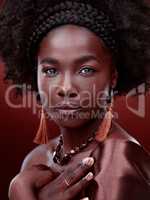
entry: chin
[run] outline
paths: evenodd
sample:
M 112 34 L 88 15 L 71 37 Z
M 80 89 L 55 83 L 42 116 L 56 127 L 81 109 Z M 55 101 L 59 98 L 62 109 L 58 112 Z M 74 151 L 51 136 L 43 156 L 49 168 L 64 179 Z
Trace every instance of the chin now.
M 68 119 L 64 120 L 55 120 L 55 122 L 59 127 L 68 128 L 78 128 L 82 126 L 87 123 L 90 119 L 77 119 L 79 120 L 75 119 Z

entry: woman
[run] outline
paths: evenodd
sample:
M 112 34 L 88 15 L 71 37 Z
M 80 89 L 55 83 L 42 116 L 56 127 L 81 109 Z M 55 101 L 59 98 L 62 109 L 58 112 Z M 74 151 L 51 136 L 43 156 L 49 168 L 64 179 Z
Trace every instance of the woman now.
M 150 198 L 150 158 L 147 152 L 142 148 L 138 142 L 117 125 L 114 119 L 112 110 L 114 94 L 119 95 L 126 93 L 143 82 L 147 83 L 150 74 L 148 68 L 150 57 L 150 41 L 149 37 L 150 23 L 150 6 L 143 0 L 118 1 L 113 0 L 95 1 L 84 0 L 80 1 L 39 1 L 23 0 L 25 1 L 8 1 L 1 14 L 0 31 L 2 36 L 0 42 L 2 54 L 6 63 L 6 78 L 18 84 L 31 84 L 34 91 L 39 93 L 42 113 L 40 126 L 35 139 L 39 146 L 27 155 L 23 163 L 20 173 L 12 180 L 9 190 L 9 200 L 49 200 L 87 199 L 102 200 L 138 200 Z M 51 131 L 47 124 L 51 118 L 60 128 L 60 136 L 48 142 L 48 135 Z

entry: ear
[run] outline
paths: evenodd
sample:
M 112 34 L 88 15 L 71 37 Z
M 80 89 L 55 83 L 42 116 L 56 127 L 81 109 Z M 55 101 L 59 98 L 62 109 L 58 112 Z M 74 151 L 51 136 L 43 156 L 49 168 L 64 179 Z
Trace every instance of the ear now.
M 115 88 L 117 84 L 118 76 L 118 72 L 116 68 L 116 67 L 113 66 L 111 77 L 111 84 L 112 88 Z

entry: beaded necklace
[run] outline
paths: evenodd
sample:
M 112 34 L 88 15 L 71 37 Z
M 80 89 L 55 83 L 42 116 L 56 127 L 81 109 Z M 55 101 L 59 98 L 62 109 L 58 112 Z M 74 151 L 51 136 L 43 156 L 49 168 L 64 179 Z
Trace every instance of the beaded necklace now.
M 61 165 L 67 164 L 71 159 L 74 155 L 78 153 L 85 148 L 93 141 L 95 137 L 95 132 L 92 136 L 88 137 L 87 141 L 86 142 L 76 146 L 68 152 L 64 154 L 63 151 L 63 139 L 62 134 L 59 139 L 59 143 L 57 145 L 55 150 L 53 154 L 53 161 L 58 164 Z

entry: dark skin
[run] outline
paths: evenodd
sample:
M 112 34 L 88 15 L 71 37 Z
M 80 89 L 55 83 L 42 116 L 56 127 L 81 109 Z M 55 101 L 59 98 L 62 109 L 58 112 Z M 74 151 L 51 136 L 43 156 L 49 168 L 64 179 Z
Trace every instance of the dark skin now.
M 107 48 L 105 48 L 103 42 L 94 34 L 85 28 L 72 25 L 66 25 L 51 31 L 42 41 L 38 53 L 38 84 L 39 92 L 42 93 L 48 94 L 48 102 L 44 107 L 47 112 L 57 124 L 64 139 L 64 151 L 68 151 L 78 144 L 84 142 L 92 132 L 98 128 L 101 119 L 91 119 L 90 113 L 93 111 L 99 111 L 99 105 L 103 101 L 97 99 L 102 97 L 103 90 L 107 91 L 109 86 L 115 87 L 117 77 L 116 72 L 113 68 L 111 55 Z M 84 113 L 90 114 L 86 118 L 81 117 L 69 118 L 57 119 L 53 116 L 60 115 L 60 111 L 53 109 L 57 104 L 64 101 L 72 102 L 82 106 L 82 109 L 77 114 Z
M 64 142 L 63 148 L 65 153 L 78 145 L 86 141 L 91 134 L 96 131 L 101 122 L 101 118 L 97 117 L 91 117 L 91 112 L 100 110 L 100 105 L 105 104 L 104 96 L 109 87 L 115 87 L 117 79 L 117 73 L 113 65 L 111 54 L 100 39 L 92 32 L 85 28 L 73 25 L 65 25 L 52 30 L 47 35 L 40 43 L 37 56 L 38 60 L 38 86 L 45 112 L 54 119 L 55 123 L 59 126 Z M 93 163 L 92 161 L 90 165 L 83 165 L 83 163 L 74 163 L 67 170 L 62 168 L 59 173 L 50 169 L 39 168 L 37 165 L 42 164 L 47 165 L 46 150 L 42 150 L 42 155 L 41 150 L 37 148 L 26 160 L 20 173 L 11 183 L 9 195 L 11 200 L 24 200 L 23 198 L 30 200 L 40 199 L 41 200 L 47 200 L 51 198 L 54 200 L 67 200 L 72 199 L 85 187 L 86 187 L 90 180 L 84 178 L 89 171 Z M 61 110 L 55 109 L 55 106 L 64 101 L 74 103 L 82 108 L 74 112 L 70 111 L 72 118 L 68 118 L 70 113 Z M 70 180 L 70 175 L 72 178 L 69 188 L 64 185 L 64 176 Z M 37 196 L 34 195 L 33 188 L 35 188 L 39 191 Z M 65 112 L 65 114 L 63 118 L 55 117 L 56 115 L 58 116 Z M 80 114 L 86 114 L 86 117 L 76 117 Z M 48 150 L 49 144 L 43 147 Z M 71 176 L 69 171 L 76 172 Z M 46 97 L 43 98 L 42 94 L 46 94 Z M 18 190 L 18 184 L 20 189 Z

